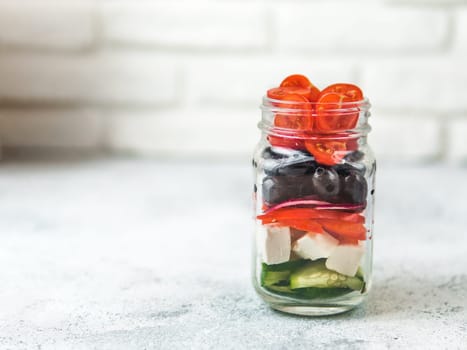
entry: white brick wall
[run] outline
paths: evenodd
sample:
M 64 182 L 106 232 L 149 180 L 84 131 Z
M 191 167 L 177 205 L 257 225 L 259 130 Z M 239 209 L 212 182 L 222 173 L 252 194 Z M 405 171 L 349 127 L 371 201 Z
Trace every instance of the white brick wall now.
M 277 19 L 277 46 L 285 51 L 294 50 L 298 51 L 305 50 L 314 52 L 335 51 L 356 52 L 362 54 L 369 52 L 402 53 L 406 51 L 422 51 L 433 50 L 441 47 L 447 39 L 448 31 L 448 18 L 445 12 L 436 9 L 386 6 L 378 2 L 350 1 L 343 2 L 338 4 L 329 2 L 305 2 L 282 3 L 278 6 L 274 6 L 274 14 Z
M 419 5 L 436 5 L 440 6 L 451 5 L 459 5 L 466 4 L 467 2 L 466 0 L 388 0 L 388 2 L 396 4 L 400 4 Z
M 191 58 L 185 64 L 185 69 L 188 99 L 194 103 L 223 105 L 228 106 L 247 105 L 254 109 L 254 113 L 259 113 L 257 108 L 261 102 L 261 98 L 267 89 L 278 85 L 283 78 L 293 72 L 300 72 L 307 75 L 313 82 L 322 86 L 330 81 L 345 80 L 351 81 L 355 79 L 355 68 L 353 63 L 343 64 L 334 59 L 304 58 L 290 56 L 284 57 L 275 57 L 267 54 L 257 55 L 253 57 L 237 57 L 233 58 L 226 54 L 213 57 L 206 55 Z
M 30 1 L 0 0 L 0 142 L 11 148 L 52 147 L 98 149 L 162 156 L 201 157 L 248 157 L 259 135 L 256 124 L 260 116 L 258 106 L 265 89 L 276 84 L 287 74 L 301 72 L 321 87 L 336 81 L 354 81 L 362 86 L 374 106 L 372 121 L 374 128 L 370 139 L 379 158 L 408 161 L 447 161 L 459 164 L 467 161 L 467 0 L 381 0 L 273 1 L 157 0 L 151 1 L 107 0 Z
M 95 15 L 96 9 L 94 2 L 65 2 L 56 0 L 45 2 L 0 1 L 0 47 L 7 50 L 18 49 L 48 49 L 81 50 L 89 49 L 96 44 L 97 23 Z
M 403 113 L 413 110 L 439 114 L 457 112 L 467 110 L 467 57 L 455 58 L 448 56 L 430 59 L 408 58 L 401 60 L 392 59 L 367 62 L 363 68 L 362 79 L 362 87 L 367 91 L 371 91 L 371 98 L 374 105 L 390 110 L 397 110 Z
M 447 129 L 449 137 L 448 139 L 447 146 L 448 152 L 447 156 L 450 161 L 455 163 L 465 161 L 467 152 L 467 119 L 464 114 L 464 118 L 460 118 L 452 120 L 448 125 Z
M 167 104 L 174 103 L 177 97 L 178 83 L 178 77 L 176 67 L 172 62 L 165 60 L 160 60 L 156 53 L 118 52 L 75 55 L 68 55 L 24 53 L 0 54 L 0 98 L 19 103 L 24 102 L 70 104 Z
M 427 118 L 423 115 L 413 115 L 409 113 L 403 114 L 391 114 L 381 113 L 375 115 L 371 122 L 373 129 L 369 137 L 369 142 L 373 148 L 377 159 L 389 159 L 393 161 L 411 161 L 415 160 L 426 161 L 432 161 L 437 160 L 441 157 L 442 147 L 442 142 L 440 130 L 440 125 L 441 121 L 436 118 Z
M 111 2 L 102 2 L 100 8 L 103 36 L 108 43 L 119 45 L 131 45 L 141 44 L 149 46 L 177 49 L 264 49 L 267 44 L 267 36 L 265 16 L 262 4 L 245 2 L 241 4 L 225 2 L 201 1 L 167 1 L 143 2 L 136 5 L 130 1 L 113 1 Z
M 456 30 L 454 34 L 454 39 L 456 47 L 462 53 L 461 56 L 465 58 L 467 55 L 467 7 L 457 11 L 456 16 L 456 21 L 457 25 Z
M 205 157 L 209 158 L 213 156 L 219 158 L 251 155 L 258 137 L 256 126 L 256 113 L 250 113 L 252 111 L 233 108 L 214 108 L 210 107 L 197 109 L 190 108 L 178 111 L 160 111 L 156 113 L 152 110 L 138 111 L 116 111 L 109 113 L 110 123 L 109 132 L 105 140 L 107 147 L 120 151 L 132 153 L 157 154 L 165 158 L 172 156 L 197 156 L 201 159 Z
M 47 109 L 23 108 L 25 109 L 6 109 L 0 110 L 0 139 L 7 145 L 11 147 L 18 146 L 33 148 L 38 147 L 65 147 L 94 148 L 100 146 L 104 130 L 103 120 L 101 114 L 96 110 L 77 108 L 79 109 L 65 109 L 61 108 Z

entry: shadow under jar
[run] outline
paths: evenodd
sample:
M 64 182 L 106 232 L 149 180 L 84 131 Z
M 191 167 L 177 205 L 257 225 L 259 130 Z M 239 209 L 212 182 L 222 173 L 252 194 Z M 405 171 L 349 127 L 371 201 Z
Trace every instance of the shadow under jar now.
M 305 315 L 327 315 L 339 313 L 352 309 L 364 300 L 371 287 L 373 231 L 374 185 L 376 165 L 375 158 L 367 142 L 367 134 L 371 129 L 368 123 L 370 103 L 366 100 L 341 104 L 338 109 L 309 102 L 279 101 L 264 97 L 262 105 L 262 119 L 259 126 L 263 134 L 254 154 L 253 164 L 255 172 L 254 201 L 255 231 L 254 286 L 261 298 L 274 308 L 289 313 Z M 352 130 L 340 129 L 324 132 L 319 126 L 333 118 L 354 118 Z M 277 117 L 287 121 L 286 125 L 299 125 L 304 127 L 294 128 L 281 127 Z

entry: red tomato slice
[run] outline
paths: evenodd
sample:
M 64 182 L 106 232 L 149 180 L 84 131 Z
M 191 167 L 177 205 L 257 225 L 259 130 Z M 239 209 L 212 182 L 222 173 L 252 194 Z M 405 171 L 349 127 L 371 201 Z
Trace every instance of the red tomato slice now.
M 305 145 L 307 149 L 315 158 L 318 163 L 331 166 L 340 163 L 342 160 L 349 152 L 347 149 L 346 142 L 344 141 L 320 140 L 306 140 Z
M 359 146 L 358 141 L 358 137 L 352 136 L 348 134 L 347 134 L 343 137 L 347 137 L 347 139 L 345 139 L 346 147 L 349 152 L 352 151 L 358 150 Z
M 281 82 L 280 87 L 285 87 L 296 86 L 306 88 L 313 86 L 309 80 L 308 78 L 303 75 L 298 74 L 294 74 L 287 77 Z
M 329 132 L 330 131 L 335 131 L 353 129 L 357 123 L 359 114 L 358 110 L 354 111 L 351 109 L 357 109 L 345 103 L 354 101 L 351 98 L 343 94 L 330 92 L 330 93 L 322 94 L 318 101 L 317 108 L 316 126 L 317 130 Z
M 320 233 L 324 233 L 323 227 L 317 222 L 313 220 L 285 220 L 281 222 L 281 225 L 289 226 L 295 229 L 308 232 Z
M 304 88 L 308 90 L 307 98 L 308 98 L 310 102 L 315 102 L 318 100 L 320 93 L 319 89 L 312 84 L 307 77 L 299 74 L 294 74 L 296 75 L 291 75 L 287 77 L 281 82 L 280 87 L 288 87 L 286 88 L 295 87 Z
M 309 104 L 307 98 L 301 95 L 295 94 L 290 94 L 283 97 L 279 106 L 283 108 L 292 109 L 297 109 L 297 112 L 292 111 L 285 113 L 276 113 L 274 120 L 274 125 L 279 128 L 301 130 L 311 130 L 313 126 L 313 122 L 311 106 Z
M 267 92 L 267 96 L 272 99 L 279 100 L 283 99 L 286 95 L 295 94 L 301 95 L 306 98 L 310 102 L 317 102 L 320 93 L 318 89 L 314 88 L 305 88 L 297 86 L 289 86 L 287 87 L 280 87 L 269 89 Z
M 321 95 L 323 95 L 329 93 L 333 93 L 342 94 L 349 98 L 351 102 L 352 101 L 359 101 L 363 100 L 363 94 L 361 89 L 357 86 L 352 84 L 344 83 L 336 83 L 338 84 L 333 84 L 329 86 L 322 90 Z
M 297 86 L 294 86 L 290 87 L 280 87 L 272 88 L 267 91 L 267 95 L 270 99 L 281 100 L 282 100 L 289 95 L 294 94 L 300 95 L 304 97 L 306 97 L 308 102 L 309 89 L 308 88 L 304 88 Z
M 365 226 L 361 223 L 351 223 L 344 221 L 340 220 L 320 219 L 316 221 L 323 226 L 325 231 L 326 231 L 340 240 L 348 239 L 361 240 L 366 240 L 366 230 Z

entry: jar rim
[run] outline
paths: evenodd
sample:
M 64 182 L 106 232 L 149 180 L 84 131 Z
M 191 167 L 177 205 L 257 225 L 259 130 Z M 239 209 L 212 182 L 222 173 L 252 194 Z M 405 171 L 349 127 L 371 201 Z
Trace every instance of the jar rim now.
M 368 117 L 371 115 L 369 111 L 371 105 L 367 97 L 359 101 L 344 102 L 340 104 L 340 108 L 329 108 L 337 103 L 322 103 L 312 102 L 290 101 L 272 99 L 264 95 L 260 108 L 263 113 L 263 117 L 258 125 L 258 128 L 270 135 L 293 138 L 309 138 L 313 139 L 326 137 L 339 139 L 344 138 L 365 136 L 371 131 L 371 127 L 368 123 Z M 274 125 L 274 116 L 279 114 L 283 116 L 305 116 L 316 121 L 320 117 L 338 114 L 344 116 L 350 116 L 358 114 L 357 124 L 353 127 L 348 129 L 324 130 L 314 130 L 287 128 Z M 329 106 L 322 112 L 318 113 L 318 106 Z M 297 106 L 306 106 L 303 108 L 298 108 Z
M 262 103 L 259 109 L 271 111 L 278 110 L 286 112 L 289 111 L 298 112 L 302 110 L 305 111 L 309 110 L 310 107 L 325 106 L 331 106 L 337 104 L 334 102 L 315 102 L 293 101 L 285 100 L 273 99 L 265 95 L 262 99 Z M 326 108 L 327 111 L 334 112 L 344 112 L 349 110 L 353 111 L 357 108 L 361 111 L 366 111 L 370 109 L 371 105 L 369 100 L 366 96 L 361 100 L 357 101 L 341 102 L 340 104 L 341 108 Z M 295 106 L 305 106 L 308 108 L 300 109 Z

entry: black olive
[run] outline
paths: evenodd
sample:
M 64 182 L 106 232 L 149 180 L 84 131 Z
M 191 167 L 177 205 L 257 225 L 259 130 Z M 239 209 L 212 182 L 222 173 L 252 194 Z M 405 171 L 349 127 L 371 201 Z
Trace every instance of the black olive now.
M 276 204 L 287 200 L 296 197 L 296 190 L 288 184 L 287 178 L 280 176 L 268 176 L 263 179 L 262 188 L 262 193 L 263 199 L 266 203 L 271 204 Z
M 303 151 L 281 148 L 274 148 L 268 147 L 263 151 L 262 158 L 263 158 L 262 167 L 267 175 L 276 176 L 301 176 L 307 174 L 313 174 L 316 167 L 316 163 L 313 156 L 307 152 Z
M 318 167 L 315 171 L 312 180 L 313 186 L 316 193 L 322 200 L 327 201 L 331 200 L 339 193 L 340 189 L 340 178 L 338 174 L 334 169 L 330 168 Z
M 366 168 L 364 164 L 360 163 L 353 163 L 351 164 L 347 163 L 343 163 L 345 164 L 340 164 L 333 166 L 333 167 L 342 178 L 343 178 L 353 173 L 358 173 L 363 176 L 365 174 Z
M 346 176 L 343 180 L 343 188 L 341 194 L 342 199 L 346 202 L 351 203 L 364 203 L 366 199 L 368 191 L 367 181 L 365 179 L 361 174 L 355 172 Z

